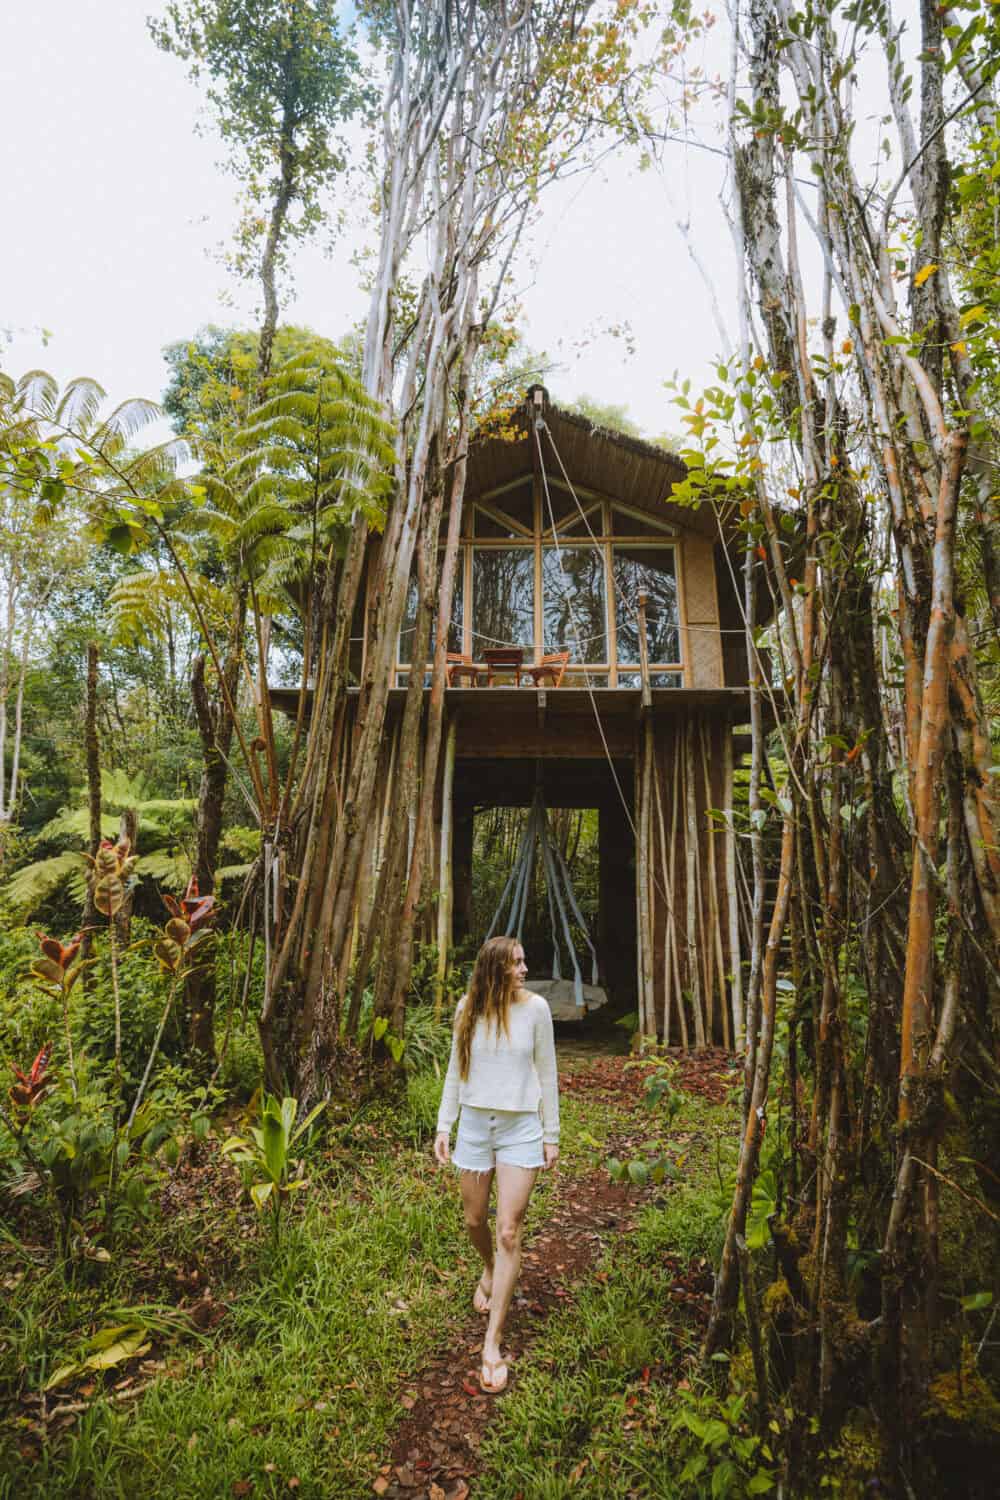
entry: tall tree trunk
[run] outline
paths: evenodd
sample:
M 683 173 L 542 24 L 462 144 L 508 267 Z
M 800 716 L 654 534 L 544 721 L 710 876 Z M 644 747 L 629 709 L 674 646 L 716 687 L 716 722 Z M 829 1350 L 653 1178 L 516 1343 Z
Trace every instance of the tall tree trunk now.
M 228 773 L 228 762 L 233 736 L 233 721 L 225 693 L 219 692 L 213 706 L 205 681 L 206 659 L 199 654 L 192 665 L 191 691 L 203 754 L 203 770 L 199 790 L 196 825 L 197 843 L 194 873 L 200 895 L 210 894 L 214 891 Z M 206 1061 L 215 1057 L 214 1018 L 216 994 L 215 952 L 217 939 L 214 933 L 206 938 L 199 952 L 199 962 L 185 978 L 185 1000 L 189 1050 Z M 235 639 L 223 665 L 229 700 L 235 703 L 239 677 L 239 642 L 241 638 L 243 610 L 239 608 L 234 626 Z
M 100 750 L 97 726 L 97 698 L 99 649 L 97 643 L 89 642 L 87 648 L 87 660 L 84 721 L 84 740 L 88 798 L 88 853 L 94 859 L 101 842 L 101 789 Z M 93 946 L 93 933 L 99 922 L 99 915 L 93 897 L 93 882 L 88 880 L 82 920 L 83 936 L 80 953 L 81 959 L 89 959 Z M 83 983 L 86 990 L 92 972 L 89 967 L 83 970 Z

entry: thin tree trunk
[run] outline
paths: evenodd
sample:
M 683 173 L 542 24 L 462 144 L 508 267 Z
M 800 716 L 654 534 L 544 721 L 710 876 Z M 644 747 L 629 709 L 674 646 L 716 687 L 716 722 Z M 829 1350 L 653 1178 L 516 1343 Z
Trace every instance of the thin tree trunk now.
M 101 842 L 101 788 L 100 751 L 97 728 L 98 645 L 92 641 L 87 647 L 87 661 L 84 728 L 84 742 L 87 779 L 89 824 L 88 851 L 92 859 L 96 856 Z M 80 953 L 81 960 L 89 958 L 93 947 L 93 933 L 99 922 L 100 917 L 93 899 L 93 881 L 88 881 L 82 920 L 83 935 Z M 88 967 L 83 970 L 83 984 L 86 989 L 92 971 Z

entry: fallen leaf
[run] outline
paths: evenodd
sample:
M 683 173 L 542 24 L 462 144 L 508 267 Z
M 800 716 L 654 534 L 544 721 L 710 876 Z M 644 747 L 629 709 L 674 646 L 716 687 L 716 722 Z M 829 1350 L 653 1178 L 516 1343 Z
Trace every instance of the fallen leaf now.
M 250 1494 L 253 1486 L 251 1480 L 234 1481 L 231 1487 L 232 1494 L 237 1497 L 243 1497 Z
M 198 1433 L 194 1432 L 190 1436 L 187 1443 L 187 1448 L 188 1452 L 192 1452 L 195 1448 L 198 1442 Z
M 385 1494 L 389 1487 L 389 1480 L 384 1476 L 378 1476 L 373 1483 L 372 1487 L 375 1493 L 380 1496 Z

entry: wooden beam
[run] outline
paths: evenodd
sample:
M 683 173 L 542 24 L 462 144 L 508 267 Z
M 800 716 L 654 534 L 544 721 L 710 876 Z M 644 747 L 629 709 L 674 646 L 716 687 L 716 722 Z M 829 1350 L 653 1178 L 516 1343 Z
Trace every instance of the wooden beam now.
M 437 922 L 437 963 L 435 1005 L 435 1016 L 440 1018 L 443 1004 L 448 952 L 452 942 L 453 875 L 452 866 L 453 789 L 457 739 L 457 715 L 452 715 L 448 725 L 442 787 L 439 887 Z
M 479 494 L 466 493 L 464 502 L 465 506 L 476 504 L 494 499 L 512 490 L 520 487 L 527 483 L 533 477 L 529 469 L 514 479 L 492 488 Z

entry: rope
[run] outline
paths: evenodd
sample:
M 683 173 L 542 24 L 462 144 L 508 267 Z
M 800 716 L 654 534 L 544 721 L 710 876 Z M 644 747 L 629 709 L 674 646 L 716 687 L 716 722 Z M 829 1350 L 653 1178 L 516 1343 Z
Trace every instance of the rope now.
M 584 1009 L 583 977 L 572 936 L 571 917 L 575 919 L 581 930 L 592 960 L 592 985 L 598 985 L 599 970 L 597 953 L 575 895 L 567 866 L 552 832 L 547 810 L 539 787 L 535 793 L 513 864 L 487 935 L 487 940 L 494 935 L 507 911 L 505 934 L 522 939 L 534 865 L 536 844 L 540 847 L 553 940 L 553 980 L 561 979 L 559 928 L 572 961 L 575 1005 Z
M 589 673 L 585 671 L 584 678 L 602 745 L 616 789 L 633 836 L 638 844 L 638 835 L 608 744 Z M 589 530 L 589 523 L 567 474 L 547 424 L 542 417 L 535 420 L 534 431 L 539 460 L 545 498 L 555 536 L 554 514 L 540 436 L 540 428 L 544 426 L 570 492 Z M 555 544 L 561 567 L 561 555 L 558 539 Z M 576 624 L 571 601 L 570 614 Z
M 584 674 L 594 715 L 609 768 L 628 824 L 638 849 L 638 832 L 622 788 L 606 738 L 599 710 L 588 674 Z M 535 421 L 535 433 L 544 491 L 551 520 L 552 514 L 551 500 L 539 433 L 539 428 L 544 427 L 566 484 L 588 529 L 589 523 L 570 480 L 549 427 L 542 417 Z M 657 874 L 654 860 L 650 872 L 654 887 L 663 900 L 673 920 L 673 898 L 664 888 Z M 638 759 L 635 769 L 638 775 Z

